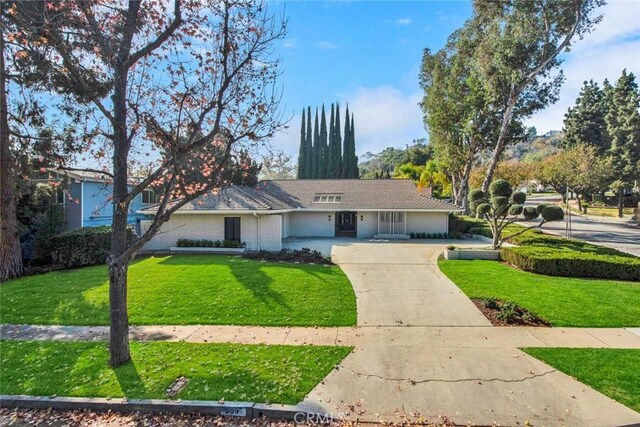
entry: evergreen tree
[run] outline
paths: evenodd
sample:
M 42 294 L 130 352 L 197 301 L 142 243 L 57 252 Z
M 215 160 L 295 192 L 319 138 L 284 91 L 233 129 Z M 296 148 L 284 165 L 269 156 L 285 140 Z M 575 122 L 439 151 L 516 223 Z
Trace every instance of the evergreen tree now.
M 310 106 L 307 107 L 306 136 L 305 168 L 306 173 L 305 178 L 309 179 L 313 178 L 312 174 L 313 172 L 313 136 L 312 129 L 311 110 Z
M 351 158 L 350 141 L 351 143 L 350 130 L 349 109 L 347 104 L 345 115 L 344 134 L 343 152 L 342 156 L 343 162 L 342 160 L 341 178 L 345 179 L 350 178 L 351 164 Z
M 564 124 L 564 139 L 563 144 L 566 148 L 573 147 L 579 144 L 584 143 L 594 146 L 601 155 L 610 147 L 609 135 L 605 118 L 608 108 L 604 93 L 592 79 L 589 82 L 585 81 L 574 107 L 570 108 L 565 115 Z
M 335 178 L 334 173 L 336 166 L 335 162 L 336 160 L 334 153 L 335 153 L 335 122 L 334 105 L 331 103 L 330 123 L 329 128 L 329 133 L 328 138 L 329 138 L 327 158 L 327 165 L 326 178 Z
M 338 180 L 341 176 L 342 166 L 342 138 L 341 133 L 340 114 L 339 103 L 336 103 L 336 109 L 334 129 L 334 149 L 333 153 L 334 159 L 334 166 L 330 177 Z
M 305 160 L 307 156 L 306 151 L 306 143 L 305 128 L 306 130 L 305 121 L 305 110 L 303 109 L 301 129 L 300 135 L 300 142 L 298 162 L 298 168 L 297 175 L 298 179 L 302 179 L 306 178 L 306 162 Z
M 624 190 L 633 186 L 640 178 L 640 93 L 633 73 L 627 73 L 626 68 L 612 90 L 610 109 L 606 117 L 607 126 L 611 139 L 611 147 L 609 151 L 617 179 L 612 185 L 618 195 L 618 202 L 619 216 L 622 217 L 623 199 Z
M 351 165 L 350 174 L 350 178 L 358 179 L 359 177 L 358 156 L 356 155 L 355 142 L 355 134 L 354 117 L 353 112 L 351 116 L 350 142 L 350 146 L 352 150 L 352 159 L 350 165 Z
M 319 169 L 321 161 L 321 149 L 320 144 L 319 125 L 318 110 L 316 106 L 315 118 L 313 139 L 312 160 L 312 178 L 315 179 L 319 178 Z
M 318 167 L 318 178 L 322 179 L 327 178 L 328 147 L 327 132 L 327 127 L 325 111 L 324 105 L 323 103 L 321 111 L 320 136 L 319 156 Z

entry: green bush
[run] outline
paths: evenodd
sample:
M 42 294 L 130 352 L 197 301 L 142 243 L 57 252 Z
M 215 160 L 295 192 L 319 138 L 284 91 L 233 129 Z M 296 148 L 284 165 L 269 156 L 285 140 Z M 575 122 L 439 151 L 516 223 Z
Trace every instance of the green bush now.
M 176 242 L 177 247 L 183 247 L 188 248 L 192 247 L 201 248 L 241 248 L 245 246 L 245 243 L 233 240 L 226 240 L 222 241 L 218 240 L 215 241 L 206 239 L 191 239 L 181 238 Z
M 88 227 L 59 234 L 50 238 L 48 243 L 51 249 L 51 256 L 54 264 L 63 266 L 67 268 L 85 266 L 105 263 L 111 247 L 111 227 L 107 226 L 101 226 L 99 227 Z M 132 227 L 128 227 L 127 232 L 127 239 L 129 244 L 136 237 Z
M 545 275 L 573 277 L 587 277 L 611 279 L 630 281 L 640 281 L 640 258 L 629 256 L 613 250 L 609 253 L 599 250 L 605 248 L 598 248 L 594 250 L 589 247 L 584 247 L 580 250 L 556 247 L 552 245 L 548 246 L 531 245 L 531 246 L 508 247 L 501 250 L 501 259 L 523 270 Z
M 489 192 L 493 197 L 498 196 L 509 197 L 512 193 L 512 187 L 507 181 L 503 180 L 495 180 L 490 184 L 489 188 Z

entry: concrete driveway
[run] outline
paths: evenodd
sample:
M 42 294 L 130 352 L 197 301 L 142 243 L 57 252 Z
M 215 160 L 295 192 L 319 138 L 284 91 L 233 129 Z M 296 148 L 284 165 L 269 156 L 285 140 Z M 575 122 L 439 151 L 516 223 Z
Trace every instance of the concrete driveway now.
M 457 287 L 438 271 L 436 258 L 450 241 L 434 241 L 429 243 L 352 240 L 332 247 L 333 256 L 352 282 L 357 297 L 358 327 L 354 329 L 356 348 L 331 374 L 312 391 L 302 403 L 308 410 L 348 419 L 375 422 L 403 422 L 425 418 L 433 423 L 447 420 L 466 425 L 566 425 L 604 426 L 640 423 L 640 415 L 618 403 L 518 350 L 515 343 L 497 342 L 491 331 L 495 329 Z M 464 241 L 465 246 L 487 244 Z M 529 339 L 538 340 L 533 334 Z M 445 331 L 449 339 L 443 339 Z

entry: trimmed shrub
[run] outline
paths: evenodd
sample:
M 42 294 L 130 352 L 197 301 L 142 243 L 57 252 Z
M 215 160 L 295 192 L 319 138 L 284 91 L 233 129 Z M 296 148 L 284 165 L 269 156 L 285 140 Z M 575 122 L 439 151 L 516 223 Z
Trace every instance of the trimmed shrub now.
M 535 207 L 529 206 L 525 206 L 523 209 L 523 216 L 525 220 L 531 220 L 537 218 L 539 215 L 539 213 Z
M 519 204 L 521 205 L 525 203 L 526 199 L 526 194 L 522 192 L 516 192 L 512 194 L 510 200 L 514 203 Z
M 188 248 L 192 247 L 197 248 L 240 248 L 245 247 L 245 243 L 243 242 L 232 240 L 226 240 L 222 241 L 218 240 L 215 241 L 206 239 L 191 239 L 179 238 L 176 244 L 177 247 L 183 247 Z
M 323 256 L 321 252 L 304 247 L 302 249 L 296 250 L 285 248 L 278 252 L 264 250 L 247 252 L 244 257 L 251 259 L 256 259 L 266 261 L 299 262 L 321 264 L 332 264 L 330 257 Z
M 541 213 L 542 218 L 546 221 L 559 221 L 564 219 L 564 213 L 563 209 L 559 206 L 555 205 L 550 205 L 543 208 Z
M 546 275 L 572 277 L 588 277 L 632 281 L 640 281 L 640 258 L 624 254 L 614 250 L 609 250 L 591 245 L 581 246 L 581 242 L 567 241 L 572 243 L 565 246 L 545 245 L 536 245 L 502 248 L 501 253 L 502 260 L 523 270 Z M 583 248 L 575 248 L 576 245 Z
M 111 227 L 107 226 L 102 226 L 98 227 L 89 227 L 77 230 L 70 231 L 56 235 L 50 238 L 48 243 L 51 249 L 51 255 L 53 263 L 68 268 L 101 264 L 105 263 L 111 247 Z M 127 239 L 130 244 L 136 236 L 132 227 L 127 227 Z
M 513 216 L 517 216 L 523 213 L 523 206 L 521 205 L 511 205 L 509 209 L 508 214 Z
M 508 197 L 512 195 L 512 190 L 511 186 L 507 181 L 503 180 L 495 180 L 490 184 L 489 188 L 489 192 L 493 197 L 498 196 Z

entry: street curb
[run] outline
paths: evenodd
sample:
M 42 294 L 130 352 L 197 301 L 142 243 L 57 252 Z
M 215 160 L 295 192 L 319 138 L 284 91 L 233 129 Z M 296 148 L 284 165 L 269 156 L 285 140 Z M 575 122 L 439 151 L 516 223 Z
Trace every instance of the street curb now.
M 256 418 L 265 417 L 269 418 L 290 420 L 314 418 L 321 415 L 299 405 L 280 405 L 258 404 L 251 402 L 227 402 L 221 403 L 213 401 L 183 400 L 104 398 L 56 397 L 17 395 L 0 395 L 0 407 L 11 408 L 36 409 L 81 410 L 128 412 L 185 414 L 196 414 Z

